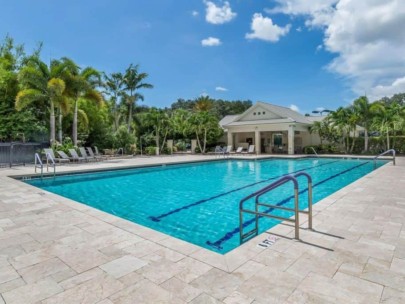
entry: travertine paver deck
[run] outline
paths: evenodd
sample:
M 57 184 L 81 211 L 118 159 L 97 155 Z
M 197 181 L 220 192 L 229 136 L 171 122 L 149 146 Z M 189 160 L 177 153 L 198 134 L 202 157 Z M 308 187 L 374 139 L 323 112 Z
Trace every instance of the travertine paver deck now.
M 261 249 L 256 244 L 267 236 L 262 235 L 225 255 L 220 255 L 78 203 L 41 190 L 7 177 L 7 175 L 33 174 L 33 167 L 0 170 L 0 303 L 97 303 L 101 304 L 116 303 L 347 303 L 405 303 L 405 159 L 397 158 L 397 166 L 386 165 L 325 199 L 314 206 L 314 232 L 301 230 L 303 243 L 281 237 L 271 248 Z M 91 164 L 58 167 L 58 171 L 66 171 L 205 159 L 204 157 L 185 156 L 107 161 L 101 164 Z M 269 230 L 274 233 L 293 235 L 293 228 L 284 224 Z

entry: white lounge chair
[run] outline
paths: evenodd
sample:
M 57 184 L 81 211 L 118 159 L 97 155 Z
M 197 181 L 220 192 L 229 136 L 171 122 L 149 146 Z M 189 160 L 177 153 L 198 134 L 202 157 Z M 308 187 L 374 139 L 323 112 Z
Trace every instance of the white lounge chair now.
M 238 147 L 236 151 L 235 150 L 235 154 L 241 154 L 243 151 L 243 147 Z
M 242 154 L 254 154 L 255 150 L 255 146 L 253 145 L 249 145 L 248 150 L 246 152 L 242 152 Z
M 78 161 L 82 161 L 87 160 L 83 157 L 80 157 L 77 153 L 75 149 L 69 149 L 69 153 L 70 153 L 73 159 L 74 160 L 80 162 Z
M 68 159 L 56 157 L 55 156 L 53 149 L 49 148 L 45 148 L 44 151 L 45 154 L 49 154 L 53 159 L 56 162 L 62 163 L 63 162 L 70 162 L 70 159 Z
M 232 148 L 232 145 L 228 145 L 224 151 L 223 153 L 225 157 L 227 154 L 229 156 L 231 152 Z

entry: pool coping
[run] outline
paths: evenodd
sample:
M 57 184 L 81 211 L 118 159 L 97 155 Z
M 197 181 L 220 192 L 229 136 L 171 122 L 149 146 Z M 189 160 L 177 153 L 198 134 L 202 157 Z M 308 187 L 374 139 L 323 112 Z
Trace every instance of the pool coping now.
M 286 222 L 282 222 L 250 239 L 244 243 L 227 253 L 221 254 L 188 242 L 136 223 L 84 204 L 25 183 L 20 179 L 15 178 L 17 175 L 7 175 L 6 177 L 14 180 L 20 183 L 20 185 L 36 191 L 39 195 L 45 195 L 53 200 L 57 203 L 61 203 L 70 207 L 75 210 L 89 214 L 106 223 L 128 232 L 138 234 L 141 230 L 141 237 L 150 241 L 181 253 L 214 267 L 230 273 L 256 256 L 268 248 L 259 248 L 257 240 L 269 235 L 276 235 L 280 238 L 287 239 L 291 242 L 302 242 L 293 238 L 293 227 Z M 321 200 L 313 205 L 313 216 L 314 220 L 319 211 L 331 205 L 337 200 L 345 195 L 352 185 L 359 182 L 374 174 L 384 167 L 391 163 L 387 163 L 356 180 Z M 160 163 L 147 165 L 125 166 L 113 169 L 116 170 L 122 170 L 140 168 L 159 167 L 163 165 L 167 165 L 190 164 L 200 162 L 223 161 L 224 159 L 214 159 L 210 158 L 205 160 L 196 160 L 166 163 Z M 64 175 L 81 173 L 107 171 L 111 171 L 112 168 L 101 168 L 94 171 L 83 170 L 64 172 L 59 174 Z M 307 218 L 300 217 L 300 230 L 309 230 L 301 227 L 307 224 Z M 345 155 L 342 157 L 336 157 L 324 156 L 324 158 L 347 158 L 356 159 L 361 157 Z M 276 157 L 262 157 L 254 159 L 267 159 L 271 158 L 280 159 Z M 283 159 L 296 159 L 300 157 L 289 158 L 284 157 Z M 242 160 L 254 160 L 247 158 L 242 158 Z M 231 157 L 225 159 L 240 159 Z M 369 157 L 362 157 L 366 159 L 373 159 Z M 381 158 L 383 160 L 389 160 L 388 156 L 387 159 Z

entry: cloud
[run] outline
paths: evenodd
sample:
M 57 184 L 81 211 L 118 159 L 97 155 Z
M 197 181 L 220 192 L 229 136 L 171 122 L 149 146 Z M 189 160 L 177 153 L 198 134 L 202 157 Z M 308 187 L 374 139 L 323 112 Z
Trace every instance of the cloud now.
M 214 2 L 208 1 L 203 1 L 206 5 L 206 20 L 208 23 L 217 24 L 223 24 L 229 22 L 237 16 L 236 12 L 232 12 L 232 10 L 228 1 L 225 1 L 223 6 L 216 6 Z
M 194 10 L 194 11 L 191 12 L 191 14 L 194 18 L 195 17 L 199 15 L 199 12 Z
M 218 46 L 222 44 L 222 41 L 221 43 L 220 39 L 213 37 L 209 37 L 205 39 L 204 38 L 201 42 L 201 45 L 205 47 L 210 46 Z
M 200 97 L 205 97 L 209 96 L 207 92 L 202 92 L 200 95 Z
M 291 0 L 287 1 L 275 0 L 279 5 L 266 11 L 270 13 L 281 13 L 295 16 L 302 15 L 306 20 L 306 26 L 322 30 L 324 34 L 323 49 L 337 56 L 326 67 L 332 72 L 339 74 L 349 81 L 352 91 L 358 95 L 366 93 L 372 101 L 385 96 L 390 96 L 404 90 L 405 66 L 405 31 L 401 30 L 405 27 L 405 7 L 401 1 L 395 0 L 378 1 L 374 0 L 315 0 L 311 1 L 301 0 Z
M 284 27 L 281 27 L 273 23 L 272 19 L 267 17 L 263 17 L 261 13 L 255 13 L 252 19 L 251 28 L 252 32 L 245 35 L 246 39 L 258 39 L 271 42 L 277 42 L 280 38 L 288 33 L 291 27 L 290 23 Z
M 289 108 L 294 111 L 299 112 L 300 112 L 300 111 L 299 107 L 293 104 L 291 104 Z
M 220 86 L 218 86 L 214 89 L 217 91 L 225 92 L 229 90 L 228 89 Z

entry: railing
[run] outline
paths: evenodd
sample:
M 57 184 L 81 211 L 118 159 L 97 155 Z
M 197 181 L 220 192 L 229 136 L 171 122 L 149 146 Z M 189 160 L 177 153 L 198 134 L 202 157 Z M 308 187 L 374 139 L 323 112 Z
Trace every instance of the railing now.
M 376 167 L 376 162 L 378 158 L 385 155 L 389 153 L 392 153 L 393 159 L 393 165 L 395 166 L 396 164 L 395 159 L 396 155 L 396 151 L 394 149 L 390 149 L 374 157 L 373 162 L 374 160 L 374 169 L 376 169 L 377 165 Z
M 35 161 L 34 159 L 35 167 L 35 173 L 37 173 L 37 168 L 40 168 L 41 170 L 41 179 L 43 175 L 43 163 L 39 154 L 37 153 L 35 153 Z
M 240 240 L 241 244 L 252 237 L 257 235 L 259 230 L 259 217 L 264 217 L 276 219 L 283 221 L 293 222 L 295 229 L 295 238 L 299 240 L 299 213 L 303 213 L 308 215 L 308 228 L 312 230 L 312 179 L 309 174 L 302 172 L 293 176 L 289 175 L 285 176 L 266 187 L 242 199 L 239 205 L 239 218 Z M 289 182 L 292 182 L 294 187 L 294 208 L 289 208 L 276 205 L 265 204 L 259 201 L 259 198 L 263 195 Z M 308 183 L 308 211 L 299 211 L 299 189 L 297 177 L 303 176 L 307 177 Z M 259 211 L 259 206 L 287 211 L 294 212 L 294 218 L 278 216 L 276 215 Z M 251 214 L 255 215 L 255 228 L 245 233 L 244 233 L 243 213 Z M 244 203 L 253 198 L 255 198 L 255 210 L 244 209 Z
M 121 150 L 121 156 L 125 155 L 124 154 L 124 150 L 122 147 L 118 149 L 116 153 L 116 156 L 118 156 Z
M 49 147 L 47 143 L 37 143 L 9 142 L 6 143 L 0 143 L 0 167 L 10 167 L 21 165 L 29 164 L 33 164 L 34 160 L 31 156 L 43 148 Z
M 311 146 L 310 149 L 312 149 L 312 150 L 316 156 L 317 157 L 319 158 L 319 156 L 314 148 L 314 147 Z
M 46 153 L 46 158 L 47 172 L 49 172 L 49 167 L 53 167 L 54 171 L 53 174 L 55 177 L 56 173 L 56 165 L 55 161 L 50 153 Z

